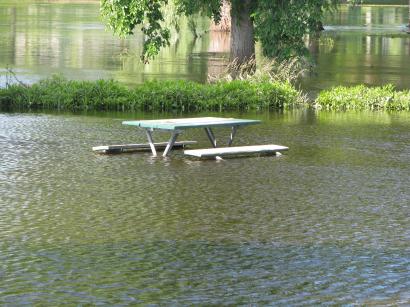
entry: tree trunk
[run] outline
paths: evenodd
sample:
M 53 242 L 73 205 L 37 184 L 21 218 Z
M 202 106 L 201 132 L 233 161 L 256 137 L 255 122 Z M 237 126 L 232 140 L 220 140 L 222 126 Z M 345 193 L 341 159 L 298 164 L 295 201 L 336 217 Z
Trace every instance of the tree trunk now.
M 253 22 L 250 15 L 251 11 L 252 0 L 246 0 L 242 1 L 232 1 L 231 10 L 231 47 L 230 60 L 232 61 L 236 60 L 239 65 L 255 58 L 255 50 L 254 31 Z

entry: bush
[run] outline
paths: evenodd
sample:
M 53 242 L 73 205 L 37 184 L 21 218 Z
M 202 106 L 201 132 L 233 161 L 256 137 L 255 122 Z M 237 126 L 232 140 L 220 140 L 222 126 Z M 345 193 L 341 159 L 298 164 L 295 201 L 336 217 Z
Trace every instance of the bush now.
M 399 91 L 395 89 L 393 85 L 388 85 L 380 87 L 367 87 L 363 85 L 351 87 L 345 87 L 341 86 L 320 92 L 315 102 L 316 107 L 331 110 L 410 110 L 410 91 Z
M 213 111 L 285 108 L 296 104 L 302 100 L 301 95 L 289 82 L 252 82 L 244 80 L 222 81 L 211 84 L 202 84 L 189 81 L 160 81 L 148 82 L 130 89 L 113 80 L 83 81 L 70 81 L 58 75 L 29 86 L 13 85 L 0 90 L 0 108 L 39 109 L 52 109 L 78 111 L 87 110 L 118 110 L 122 111 L 130 110 L 165 111 L 175 110 L 188 112 L 207 110 Z

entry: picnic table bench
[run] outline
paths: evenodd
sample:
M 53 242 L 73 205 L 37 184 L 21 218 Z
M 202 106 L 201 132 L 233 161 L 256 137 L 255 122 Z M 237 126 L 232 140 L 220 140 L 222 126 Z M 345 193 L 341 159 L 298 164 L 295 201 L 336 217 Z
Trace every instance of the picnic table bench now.
M 204 149 L 184 150 L 184 154 L 187 155 L 196 157 L 201 158 L 220 157 L 229 156 L 246 155 L 251 154 L 264 154 L 279 153 L 283 151 L 287 151 L 288 147 L 276 145 L 260 145 L 242 146 L 230 147 L 214 148 Z
M 161 148 L 165 148 L 162 155 L 165 157 L 169 154 L 173 147 L 182 148 L 186 145 L 195 144 L 195 141 L 177 141 L 178 136 L 185 130 L 195 128 L 203 128 L 213 148 L 187 150 L 183 151 L 185 155 L 202 158 L 207 157 L 230 156 L 235 155 L 257 153 L 255 154 L 270 153 L 277 153 L 288 150 L 288 147 L 270 144 L 266 145 L 239 146 L 231 147 L 238 129 L 238 128 L 261 123 L 261 120 L 212 117 L 198 117 L 196 118 L 187 118 L 169 119 L 149 120 L 123 121 L 124 125 L 134 126 L 145 130 L 148 141 L 148 144 L 133 144 L 117 145 L 99 146 L 93 147 L 93 151 L 104 153 L 114 153 L 123 152 L 131 150 L 151 150 L 153 156 L 157 156 L 157 149 Z M 212 129 L 219 127 L 230 127 L 231 131 L 227 143 L 227 147 L 217 147 L 218 144 Z M 154 143 L 153 136 L 153 131 L 167 131 L 171 133 L 170 139 L 166 142 Z
M 211 128 L 220 127 L 231 127 L 231 132 L 228 140 L 227 145 L 231 146 L 237 131 L 238 127 L 259 124 L 261 120 L 239 119 L 231 118 L 209 117 L 199 117 L 197 118 L 189 118 L 169 119 L 151 120 L 129 121 L 123 121 L 124 125 L 136 126 L 145 129 L 147 137 L 153 156 L 157 155 L 155 143 L 154 145 L 152 132 L 156 130 L 169 131 L 171 132 L 171 136 L 163 153 L 164 157 L 168 155 L 175 143 L 177 138 L 184 130 L 194 128 L 203 128 L 205 131 L 214 149 L 217 147 L 217 141 Z

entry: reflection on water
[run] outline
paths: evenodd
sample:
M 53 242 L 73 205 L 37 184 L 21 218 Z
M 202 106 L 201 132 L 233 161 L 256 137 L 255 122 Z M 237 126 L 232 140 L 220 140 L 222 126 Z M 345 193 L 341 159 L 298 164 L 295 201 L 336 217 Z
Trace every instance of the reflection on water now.
M 347 85 L 352 85 L 360 83 L 365 83 L 369 85 L 379 85 L 389 83 L 395 84 L 400 88 L 410 88 L 410 37 L 405 31 L 405 26 L 408 22 L 408 8 L 404 6 L 400 7 L 348 7 L 344 6 L 332 16 L 327 17 L 325 29 L 320 40 L 314 40 L 310 42 L 310 49 L 317 64 L 316 71 L 304 80 L 304 86 L 312 90 L 316 90 L 340 84 Z
M 148 65 L 142 65 L 139 59 L 143 37 L 139 34 L 125 40 L 116 39 L 109 31 L 104 31 L 104 27 L 99 18 L 99 2 L 83 3 L 35 3 L 31 1 L 18 2 L 5 0 L 0 3 L 0 70 L 0 87 L 5 85 L 5 66 L 12 67 L 20 79 L 26 82 L 33 82 L 55 73 L 61 73 L 73 79 L 86 79 L 113 78 L 128 84 L 140 83 L 148 79 L 188 79 L 204 82 L 209 74 L 214 75 L 223 70 L 229 49 L 229 36 L 225 33 L 200 31 L 203 35 L 195 40 L 190 33 L 185 19 L 181 21 L 181 30 L 179 34 L 175 33 L 173 44 L 161 51 L 160 55 Z M 404 32 L 404 26 L 408 21 L 408 10 L 407 6 L 395 7 L 351 7 L 343 6 L 340 10 L 327 18 L 321 39 L 313 39 L 307 44 L 317 65 L 315 71 L 306 77 L 302 85 L 306 88 L 314 91 L 339 84 L 355 84 L 359 83 L 376 84 L 392 83 L 402 88 L 408 88 L 410 84 L 410 36 Z M 198 22 L 200 29 L 207 29 L 210 25 L 204 20 Z
M 135 118 L 158 118 L 159 114 L 96 114 L 92 116 L 29 114 L 0 114 L 0 287 L 0 305 L 130 305 L 135 304 L 212 305 L 229 304 L 260 305 L 276 303 L 280 305 L 356 304 L 361 305 L 410 305 L 410 236 L 409 227 L 410 217 L 408 185 L 410 178 L 410 115 L 406 113 L 331 113 L 306 110 L 282 113 L 222 114 L 228 116 L 261 119 L 264 124 L 239 130 L 237 144 L 275 143 L 290 146 L 290 151 L 280 158 L 266 157 L 228 160 L 219 162 L 186 159 L 177 151 L 168 159 L 153 158 L 147 153 L 106 156 L 92 154 L 91 146 L 113 143 L 145 142 L 144 135 L 121 125 L 121 120 Z M 0 67 L 12 66 L 22 81 L 31 82 L 57 72 L 79 79 L 114 78 L 130 84 L 154 78 L 180 78 L 204 81 L 207 74 L 221 70 L 229 43 L 227 37 L 212 32 L 195 41 L 185 29 L 175 44 L 161 52 L 160 57 L 145 67 L 138 60 L 142 36 L 120 41 L 104 31 L 98 17 L 98 4 L 39 4 L 2 1 L 0 5 Z M 315 74 L 305 81 L 304 87 L 315 89 L 337 84 L 392 82 L 402 87 L 409 85 L 409 37 L 401 31 L 408 17 L 407 8 L 381 7 L 345 8 L 327 20 L 322 39 L 310 41 L 309 46 L 318 65 Z M 207 138 L 200 129 L 185 132 L 184 138 L 199 140 L 198 146 L 208 146 Z M 222 128 L 216 135 L 226 137 L 230 132 Z
M 200 39 L 195 40 L 187 28 L 186 20 L 181 20 L 182 31 L 177 35 L 172 46 L 163 50 L 155 61 L 145 66 L 141 63 L 139 58 L 142 48 L 143 36 L 138 34 L 131 38 L 124 40 L 118 39 L 112 35 L 110 31 L 105 31 L 99 16 L 99 2 L 82 4 L 76 3 L 52 3 L 46 4 L 27 2 L 22 3 L 10 2 L 0 2 L 0 66 L 5 67 L 9 65 L 16 71 L 19 78 L 26 82 L 33 82 L 55 73 L 61 73 L 73 79 L 86 79 L 113 78 L 129 84 L 142 82 L 147 79 L 167 79 L 180 78 L 205 81 L 207 74 L 207 58 L 211 55 L 208 51 L 209 41 L 209 35 L 205 35 Z M 198 26 L 204 28 L 209 26 L 207 20 L 200 20 Z M 4 78 L 0 81 L 4 84 Z
M 397 305 L 410 303 L 410 279 L 408 273 L 410 262 L 410 217 L 408 185 L 410 178 L 410 115 L 406 113 L 333 113 L 305 111 L 300 112 L 253 114 L 224 114 L 230 116 L 261 119 L 264 124 L 240 129 L 237 144 L 255 144 L 274 143 L 290 146 L 290 151 L 283 156 L 225 160 L 220 162 L 186 159 L 176 150 L 169 159 L 151 158 L 149 153 L 104 156 L 93 154 L 90 146 L 113 143 L 146 141 L 144 134 L 131 127 L 121 127 L 121 120 L 132 118 L 151 118 L 159 115 L 145 114 L 103 114 L 99 116 L 0 114 L 0 305 L 37 305 L 88 304 L 123 305 L 139 303 L 187 305 L 210 304 L 265 304 L 275 302 L 282 305 L 319 304 Z M 184 138 L 198 140 L 198 147 L 207 146 L 208 142 L 202 130 L 186 131 Z M 229 130 L 217 130 L 217 136 L 227 136 Z

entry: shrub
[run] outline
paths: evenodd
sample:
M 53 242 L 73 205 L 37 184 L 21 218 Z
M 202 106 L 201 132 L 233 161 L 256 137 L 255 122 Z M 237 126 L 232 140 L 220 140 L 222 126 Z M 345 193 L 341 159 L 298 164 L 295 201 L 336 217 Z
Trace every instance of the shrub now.
M 315 102 L 315 107 L 331 110 L 400 110 L 410 110 L 410 91 L 399 91 L 395 89 L 393 85 L 388 85 L 380 87 L 369 87 L 362 85 L 351 87 L 346 87 L 340 86 L 320 92 Z
M 0 90 L 0 108 L 39 109 L 52 109 L 78 111 L 83 110 L 118 110 L 122 111 L 130 110 L 165 111 L 175 110 L 191 112 L 205 110 L 216 111 L 257 109 L 286 108 L 301 102 L 303 97 L 289 82 L 271 81 L 252 82 L 244 80 L 222 81 L 210 84 L 202 84 L 189 81 L 161 81 L 147 82 L 133 88 L 128 88 L 118 82 L 111 80 L 85 81 L 70 81 L 58 75 L 29 86 L 19 85 L 12 85 Z

